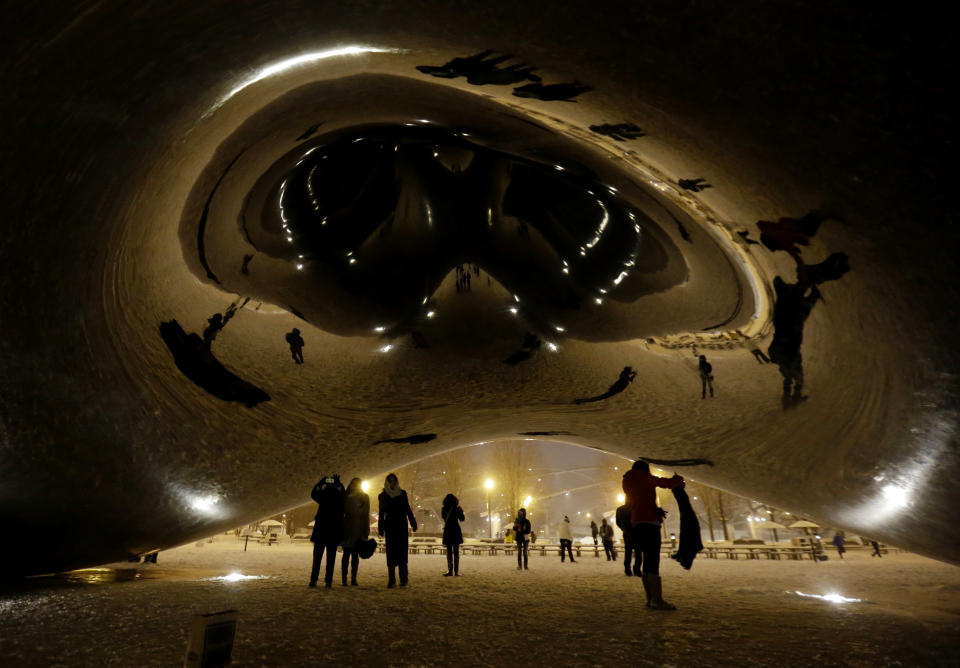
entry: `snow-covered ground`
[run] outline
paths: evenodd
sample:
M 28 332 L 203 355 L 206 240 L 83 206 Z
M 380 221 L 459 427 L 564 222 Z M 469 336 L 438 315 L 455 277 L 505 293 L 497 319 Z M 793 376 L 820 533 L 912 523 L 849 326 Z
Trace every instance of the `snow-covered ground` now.
M 640 580 L 623 574 L 622 565 L 585 555 L 574 565 L 552 557 L 531 556 L 530 571 L 518 572 L 514 557 L 462 556 L 460 578 L 440 577 L 446 565 L 442 555 L 411 555 L 409 587 L 387 590 L 384 555 L 360 562 L 359 587 L 341 587 L 338 572 L 332 590 L 307 588 L 311 544 L 250 545 L 247 552 L 232 536 L 161 552 L 158 564 L 123 570 L 92 569 L 0 588 L 0 655 L 7 666 L 182 666 L 191 615 L 236 608 L 240 613 L 233 665 L 303 666 L 336 663 L 344 665 L 654 665 L 807 666 L 960 665 L 960 568 L 909 554 L 892 553 L 878 560 L 865 551 L 848 553 L 842 562 L 831 549 L 829 562 L 697 560 L 689 573 L 668 559 L 662 565 L 665 597 L 679 607 L 675 612 L 645 610 Z M 861 602 L 837 603 L 797 595 L 838 593 Z M 214 578 L 233 572 L 267 577 L 230 582 Z

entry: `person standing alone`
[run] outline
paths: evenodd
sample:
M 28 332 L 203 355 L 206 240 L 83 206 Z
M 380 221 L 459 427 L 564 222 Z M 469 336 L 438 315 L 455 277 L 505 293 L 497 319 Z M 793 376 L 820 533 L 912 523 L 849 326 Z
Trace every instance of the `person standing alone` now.
M 518 570 L 524 569 L 528 569 L 528 554 L 529 536 L 531 532 L 531 525 L 529 520 L 526 516 L 526 512 L 524 508 L 520 508 L 515 519 L 513 526 L 517 550 Z
M 463 542 L 462 530 L 460 524 L 465 518 L 463 511 L 456 496 L 451 493 L 444 498 L 441 511 L 441 517 L 444 523 L 442 541 L 446 549 L 448 571 L 443 575 L 448 576 L 459 576 L 459 568 L 460 546 Z
M 379 535 L 385 537 L 388 572 L 388 588 L 393 588 L 396 584 L 396 571 L 399 570 L 400 586 L 406 586 L 408 581 L 408 522 L 413 531 L 417 531 L 417 522 L 410 507 L 406 491 L 400 488 L 397 476 L 391 472 L 386 478 L 384 487 L 378 498 L 379 505 L 378 528 Z
M 558 530 L 558 534 L 560 546 L 560 553 L 561 563 L 565 558 L 565 554 L 569 553 L 570 563 L 576 563 L 573 557 L 572 550 L 572 531 L 568 515 L 564 517 L 563 521 L 559 525 Z
M 337 549 L 343 538 L 344 506 L 345 492 L 338 475 L 334 475 L 323 478 L 315 485 L 310 496 L 318 505 L 311 540 L 314 544 L 313 559 L 309 583 L 310 587 L 316 587 L 324 551 L 327 555 L 324 583 L 327 588 L 331 588 Z

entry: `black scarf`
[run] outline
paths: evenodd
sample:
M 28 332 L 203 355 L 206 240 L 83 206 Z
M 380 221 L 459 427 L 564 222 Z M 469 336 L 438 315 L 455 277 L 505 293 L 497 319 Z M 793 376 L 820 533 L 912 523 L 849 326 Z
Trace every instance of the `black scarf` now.
M 680 485 L 672 490 L 678 505 L 680 516 L 680 531 L 679 548 L 677 552 L 670 556 L 684 568 L 689 570 L 696 556 L 703 548 L 698 518 L 693 510 L 688 496 L 685 490 L 685 485 Z

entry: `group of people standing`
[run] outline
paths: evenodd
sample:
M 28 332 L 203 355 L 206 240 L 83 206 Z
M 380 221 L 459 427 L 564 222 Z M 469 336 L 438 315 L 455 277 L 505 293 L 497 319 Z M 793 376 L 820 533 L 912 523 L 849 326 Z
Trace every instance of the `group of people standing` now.
M 337 547 L 342 547 L 341 573 L 342 585 L 347 586 L 348 564 L 351 576 L 350 584 L 356 587 L 359 560 L 361 556 L 368 557 L 372 554 L 369 538 L 370 520 L 370 501 L 359 478 L 353 478 L 345 490 L 337 474 L 322 478 L 314 487 L 310 496 L 318 505 L 311 540 L 314 544 L 313 558 L 309 586 L 316 587 L 324 551 L 327 555 L 324 583 L 328 589 L 332 586 Z M 417 531 L 417 522 L 409 503 L 406 491 L 400 488 L 397 476 L 391 472 L 386 478 L 384 488 L 379 495 L 378 534 L 385 539 L 388 571 L 388 588 L 396 586 L 398 570 L 400 587 L 408 583 L 408 522 L 413 531 Z
M 357 585 L 357 570 L 360 557 L 370 557 L 369 541 L 370 501 L 358 478 L 353 478 L 345 490 L 338 475 L 322 478 L 314 487 L 311 496 L 318 505 L 312 536 L 314 551 L 309 586 L 316 587 L 324 551 L 328 554 L 324 581 L 327 588 L 332 586 L 337 547 L 342 547 L 341 573 L 342 585 L 346 586 L 349 565 L 352 585 Z M 665 513 L 656 503 L 656 488 L 676 489 L 685 483 L 679 474 L 667 479 L 652 475 L 647 461 L 637 460 L 623 477 L 622 484 L 626 502 L 616 512 L 616 524 L 624 532 L 624 574 L 640 576 L 645 591 L 647 608 L 671 610 L 676 608 L 663 599 L 659 570 L 662 521 Z M 384 487 L 379 495 L 378 534 L 385 539 L 389 588 L 396 586 L 399 570 L 399 586 L 408 584 L 408 528 L 417 531 L 417 521 L 410 506 L 406 491 L 400 488 L 397 476 L 392 473 L 386 477 Z M 442 503 L 443 534 L 442 541 L 446 549 L 447 571 L 443 576 L 459 576 L 460 546 L 464 541 L 460 524 L 466 518 L 456 496 L 448 493 Z M 512 525 L 517 551 L 517 570 L 528 570 L 529 544 L 532 528 L 525 509 L 520 508 Z M 616 560 L 613 529 L 604 518 L 600 527 L 590 522 L 595 541 L 600 536 L 608 560 Z M 571 563 L 575 563 L 572 550 L 573 537 L 569 517 L 565 516 L 558 528 L 561 562 L 569 555 Z

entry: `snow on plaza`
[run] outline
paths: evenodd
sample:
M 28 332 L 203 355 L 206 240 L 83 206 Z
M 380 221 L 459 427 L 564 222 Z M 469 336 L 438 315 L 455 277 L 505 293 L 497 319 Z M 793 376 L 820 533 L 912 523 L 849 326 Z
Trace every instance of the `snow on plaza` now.
M 340 586 L 339 557 L 332 589 L 307 587 L 313 545 L 284 539 L 272 547 L 251 542 L 244 553 L 242 539 L 224 535 L 159 553 L 158 564 L 119 564 L 27 580 L 0 590 L 0 654 L 9 666 L 182 666 L 191 616 L 230 609 L 240 611 L 232 666 L 386 665 L 514 665 L 945 666 L 960 666 L 960 567 L 893 550 L 881 558 L 870 558 L 868 549 L 850 549 L 842 561 L 828 548 L 829 561 L 697 559 L 689 573 L 668 558 L 661 562 L 665 598 L 678 606 L 676 611 L 647 611 L 639 578 L 624 576 L 621 562 L 610 563 L 585 548 L 576 564 L 563 563 L 554 555 L 530 554 L 530 571 L 517 571 L 515 556 L 462 555 L 459 577 L 442 577 L 447 562 L 441 554 L 410 555 L 410 585 L 388 590 L 384 554 L 360 562 L 359 587 Z

